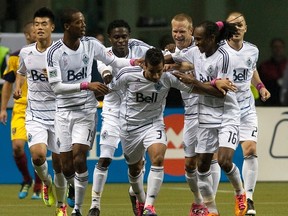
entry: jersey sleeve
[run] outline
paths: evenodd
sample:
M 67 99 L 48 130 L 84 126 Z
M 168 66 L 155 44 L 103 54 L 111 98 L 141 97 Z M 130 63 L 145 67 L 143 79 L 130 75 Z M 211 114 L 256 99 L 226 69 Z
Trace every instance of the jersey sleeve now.
M 192 85 L 187 85 L 180 81 L 175 76 L 168 72 L 166 72 L 169 78 L 171 83 L 171 87 L 175 88 L 181 91 L 188 92 L 186 93 L 191 93 L 193 89 L 194 86 Z
M 24 50 L 25 49 L 21 49 L 19 56 L 19 67 L 17 71 L 17 73 L 22 74 L 20 75 L 26 76 L 27 70 L 25 63 L 25 60 L 24 62 L 26 55 L 26 54 Z
M 125 67 L 121 69 L 116 76 L 112 78 L 111 84 L 110 82 L 108 86 L 112 91 L 116 91 L 125 89 L 127 82 L 127 78 L 128 78 L 127 74 L 128 74 L 129 67 Z
M 111 49 L 107 51 L 105 46 L 98 41 L 96 40 L 91 40 L 91 43 L 93 43 L 94 49 L 94 58 L 101 61 L 105 64 L 107 65 L 111 65 L 112 67 L 121 68 L 125 67 L 126 66 L 130 66 L 130 59 L 120 58 L 116 57 L 113 53 Z
M 46 53 L 46 66 L 48 78 L 49 83 L 61 82 L 62 80 L 61 70 L 60 67 L 59 63 L 60 57 L 60 52 L 56 50 L 56 51 L 52 49 L 51 50 L 51 46 Z

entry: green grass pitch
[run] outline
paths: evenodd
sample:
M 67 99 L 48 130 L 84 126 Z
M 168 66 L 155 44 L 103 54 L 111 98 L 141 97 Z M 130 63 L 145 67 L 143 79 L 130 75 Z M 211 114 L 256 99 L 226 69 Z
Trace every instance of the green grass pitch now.
M 55 207 L 46 207 L 42 200 L 31 200 L 32 191 L 31 190 L 27 198 L 22 200 L 18 199 L 17 195 L 20 185 L 0 185 L 0 215 L 11 216 L 19 215 L 24 216 L 50 216 L 54 215 Z M 255 206 L 258 216 L 284 216 L 288 215 L 288 182 L 273 182 L 269 183 L 259 182 L 256 187 L 256 191 L 254 195 Z M 191 203 L 193 201 L 193 197 L 186 183 L 163 183 L 162 187 L 156 201 L 155 205 L 158 216 L 188 216 Z M 106 184 L 102 197 L 101 216 L 133 216 L 128 195 L 128 184 Z M 234 196 L 231 184 L 229 183 L 220 183 L 216 199 L 218 208 L 220 212 L 221 216 L 234 216 Z M 91 201 L 91 184 L 89 184 L 86 192 L 83 210 L 83 216 L 87 216 Z M 72 209 L 68 206 L 68 215 L 71 214 Z

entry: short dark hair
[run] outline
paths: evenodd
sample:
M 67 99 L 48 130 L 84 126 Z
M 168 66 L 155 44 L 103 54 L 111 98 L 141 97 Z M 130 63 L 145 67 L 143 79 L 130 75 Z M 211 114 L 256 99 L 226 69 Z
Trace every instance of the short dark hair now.
M 62 12 L 61 10 L 60 21 L 61 25 L 64 30 L 64 24 L 67 23 L 68 23 L 68 24 L 72 22 L 72 16 L 73 14 L 81 12 L 81 11 L 75 8 L 68 8 L 64 9 Z
M 55 16 L 53 12 L 49 8 L 45 7 L 41 7 L 43 8 L 38 9 L 34 14 L 33 18 L 35 19 L 37 17 L 48 17 L 53 24 L 54 24 L 55 20 Z
M 153 66 L 155 66 L 161 63 L 161 61 L 164 65 L 164 56 L 161 49 L 157 48 L 152 48 L 148 49 L 145 55 L 145 65 L 148 65 L 148 63 Z
M 131 33 L 131 28 L 127 22 L 121 19 L 117 20 L 115 20 L 111 22 L 108 26 L 107 30 L 107 34 L 110 35 L 113 29 L 118 28 L 122 28 L 120 27 L 127 28 L 128 32 Z

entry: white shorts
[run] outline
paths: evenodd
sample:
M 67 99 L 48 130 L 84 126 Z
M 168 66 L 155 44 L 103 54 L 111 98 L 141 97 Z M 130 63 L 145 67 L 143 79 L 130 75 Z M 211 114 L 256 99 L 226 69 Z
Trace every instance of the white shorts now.
M 196 146 L 196 152 L 199 153 L 213 153 L 217 152 L 218 148 L 221 147 L 225 147 L 230 148 L 235 150 L 237 148 L 239 141 L 239 130 L 238 126 L 228 125 L 227 126 L 219 128 L 200 128 L 198 129 L 197 138 L 198 142 Z
M 35 121 L 27 121 L 25 127 L 26 127 L 27 135 L 27 139 L 29 148 L 34 145 L 37 144 L 43 143 L 46 144 L 48 150 L 49 150 L 57 154 L 59 154 L 59 147 L 56 142 L 55 132 L 54 125 L 49 125 L 45 124 Z
M 70 111 L 56 112 L 55 119 L 55 130 L 57 141 L 60 147 L 60 152 L 67 152 L 72 151 L 73 144 L 79 144 L 88 145 L 91 149 L 94 142 L 96 132 L 97 118 L 97 109 L 92 109 L 90 110 Z
M 115 149 L 118 148 L 118 145 L 120 141 L 120 128 L 119 123 L 113 125 L 106 122 L 104 117 L 102 123 L 100 137 L 100 145 L 109 145 L 115 148 Z
M 244 141 L 249 140 L 257 142 L 258 138 L 258 121 L 257 114 L 255 113 L 249 113 L 249 114 L 245 116 L 240 119 L 239 133 L 240 137 L 240 142 Z
M 198 125 L 198 119 L 185 119 L 184 122 L 184 131 L 183 140 L 185 157 L 192 157 L 196 155 L 195 149 L 197 144 L 197 139 Z
M 136 131 L 132 133 L 131 132 L 127 133 L 123 132 L 121 134 L 121 143 L 127 164 L 134 164 L 144 158 L 145 151 L 147 150 L 150 145 L 157 143 L 161 143 L 165 145 L 167 145 L 167 138 L 164 125 L 162 124 L 156 124 L 152 126 L 150 125 L 144 128 L 142 126 L 141 131 Z

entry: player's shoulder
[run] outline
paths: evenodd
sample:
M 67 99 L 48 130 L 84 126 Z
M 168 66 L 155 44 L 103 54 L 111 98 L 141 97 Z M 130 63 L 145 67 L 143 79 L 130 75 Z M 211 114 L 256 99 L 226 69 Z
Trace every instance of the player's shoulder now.
M 133 74 L 133 76 L 142 75 L 142 73 L 140 73 L 142 70 L 143 69 L 139 66 L 128 66 L 124 67 L 120 70 L 119 71 L 116 76 L 116 80 L 122 77 L 122 78 L 125 77 L 131 77 Z
M 63 43 L 62 39 L 60 39 L 58 40 L 53 42 L 49 48 L 47 49 L 52 50 L 58 49 L 63 46 Z
M 36 43 L 33 43 L 26 45 L 21 49 L 19 54 L 18 55 L 22 53 L 26 53 L 30 52 L 35 49 Z
M 101 42 L 94 37 L 88 36 L 84 36 L 80 38 L 80 41 L 83 43 L 94 43 L 101 44 Z
M 132 38 L 128 40 L 128 47 L 141 46 L 149 48 L 152 48 L 152 46 L 142 41 L 137 39 Z
M 246 49 L 254 50 L 258 52 L 259 52 L 259 51 L 258 47 L 254 44 L 250 42 L 246 41 L 243 41 L 243 47 L 244 45 Z

